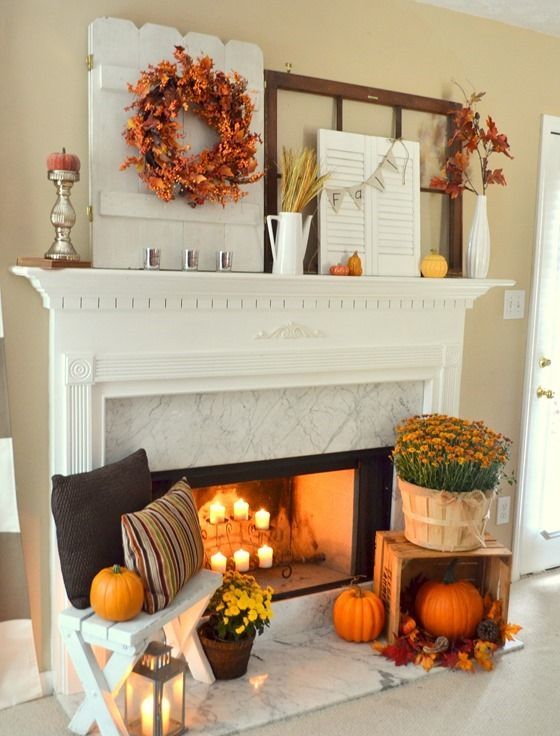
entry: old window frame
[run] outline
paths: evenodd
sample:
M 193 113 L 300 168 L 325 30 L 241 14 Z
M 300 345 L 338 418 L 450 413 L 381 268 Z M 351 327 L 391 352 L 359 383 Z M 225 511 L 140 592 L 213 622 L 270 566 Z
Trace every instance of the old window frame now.
M 270 70 L 265 70 L 264 122 L 265 140 L 264 148 L 265 158 L 265 215 L 277 214 L 278 190 L 278 174 L 277 158 L 278 136 L 278 94 L 280 90 L 331 97 L 335 105 L 335 130 L 343 131 L 344 107 L 344 100 L 387 106 L 393 109 L 393 137 L 402 136 L 403 111 L 409 110 L 447 116 L 448 139 L 452 131 L 452 115 L 454 111 L 461 108 L 461 104 L 456 102 L 347 83 Z M 453 199 L 449 197 L 449 227 L 448 246 L 449 276 L 462 276 L 462 196 Z M 264 267 L 265 272 L 272 271 L 272 256 L 268 242 L 265 236 Z M 421 191 L 449 196 L 437 189 L 421 187 Z

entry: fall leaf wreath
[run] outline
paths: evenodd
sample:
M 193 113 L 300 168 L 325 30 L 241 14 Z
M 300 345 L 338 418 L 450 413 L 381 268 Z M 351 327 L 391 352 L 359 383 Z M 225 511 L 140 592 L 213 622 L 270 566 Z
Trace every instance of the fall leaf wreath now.
M 164 202 L 183 196 L 192 207 L 209 202 L 224 204 L 229 201 L 235 202 L 247 194 L 239 186 L 255 182 L 263 176 L 262 172 L 256 172 L 257 162 L 255 158 L 256 146 L 261 139 L 259 135 L 249 131 L 254 107 L 246 91 L 247 81 L 235 71 L 230 75 L 214 70 L 212 59 L 205 55 L 194 61 L 181 46 L 175 46 L 174 57 L 177 63 L 163 61 L 143 72 L 135 85 L 129 84 L 129 91 L 137 97 L 127 110 L 133 109 L 137 113 L 128 120 L 123 135 L 128 145 L 138 150 L 137 155 L 127 157 L 121 165 L 121 171 L 134 165 L 141 180 Z M 190 111 L 218 133 L 219 139 L 214 146 L 189 155 L 190 145 L 181 143 L 183 137 L 178 116 L 181 111 Z

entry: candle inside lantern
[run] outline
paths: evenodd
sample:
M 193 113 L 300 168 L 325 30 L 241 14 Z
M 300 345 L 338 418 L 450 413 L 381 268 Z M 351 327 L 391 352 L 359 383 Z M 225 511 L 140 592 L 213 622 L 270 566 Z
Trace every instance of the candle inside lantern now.
M 240 520 L 248 520 L 249 504 L 242 499 L 238 499 L 233 505 L 234 513 L 234 519 L 239 521 Z
M 210 557 L 211 570 L 222 573 L 226 572 L 227 561 L 227 557 L 219 551 Z
M 224 522 L 225 518 L 225 506 L 217 502 L 210 505 L 210 523 L 213 524 Z
M 271 568 L 273 560 L 273 549 L 267 545 L 263 545 L 258 549 L 259 567 L 262 568 Z
M 142 736 L 153 736 L 154 730 L 153 714 L 154 710 L 153 696 L 149 696 L 142 701 L 141 710 L 141 728 Z M 162 733 L 167 734 L 169 730 L 170 708 L 170 701 L 163 697 L 161 705 L 161 711 Z
M 249 552 L 241 548 L 234 552 L 234 557 L 235 567 L 237 571 L 241 572 L 245 572 L 249 570 L 249 565 L 250 557 Z
M 270 513 L 263 509 L 261 509 L 255 513 L 255 525 L 256 529 L 265 530 L 269 530 L 270 517 Z

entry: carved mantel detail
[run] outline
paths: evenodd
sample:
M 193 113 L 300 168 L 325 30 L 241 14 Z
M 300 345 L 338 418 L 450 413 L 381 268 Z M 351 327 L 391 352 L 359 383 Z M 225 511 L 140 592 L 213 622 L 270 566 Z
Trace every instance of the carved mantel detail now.
M 255 339 L 291 339 L 314 338 L 325 337 L 325 333 L 318 329 L 311 329 L 304 325 L 293 322 L 290 322 L 269 333 L 263 330 L 259 332 L 255 335 Z

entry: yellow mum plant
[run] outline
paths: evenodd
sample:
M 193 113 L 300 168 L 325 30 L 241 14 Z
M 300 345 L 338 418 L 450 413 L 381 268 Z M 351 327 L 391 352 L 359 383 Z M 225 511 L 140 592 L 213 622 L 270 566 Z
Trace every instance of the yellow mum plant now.
M 265 627 L 269 626 L 273 615 L 271 604 L 273 590 L 269 585 L 266 589 L 259 585 L 253 576 L 243 574 L 236 571 L 227 571 L 224 576 L 222 585 L 216 590 L 209 603 L 208 610 L 210 616 L 207 627 L 214 632 L 215 638 L 227 641 L 236 641 L 242 639 L 252 638 L 263 633 Z
M 412 416 L 397 426 L 396 444 L 391 457 L 399 478 L 425 488 L 458 492 L 483 491 L 496 489 L 509 456 L 511 440 L 487 427 L 482 421 L 471 421 L 439 414 Z

